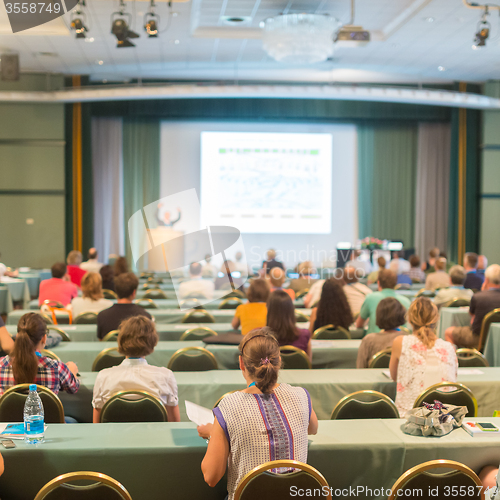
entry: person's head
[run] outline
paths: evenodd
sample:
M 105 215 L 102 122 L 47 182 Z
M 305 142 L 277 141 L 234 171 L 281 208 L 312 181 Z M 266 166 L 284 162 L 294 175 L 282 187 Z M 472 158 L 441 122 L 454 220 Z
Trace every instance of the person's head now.
M 485 288 L 496 288 L 500 286 L 500 265 L 496 264 L 492 264 L 486 269 L 485 274 Z
M 70 251 L 67 257 L 67 264 L 70 265 L 74 265 L 78 266 L 81 264 L 82 260 L 82 256 L 81 252 L 76 250 L 71 250 L 73 251 Z
M 100 268 L 99 272 L 101 276 L 103 284 L 104 283 L 108 283 L 114 280 L 114 272 L 112 266 L 108 265 L 105 265 Z
M 299 275 L 305 277 L 309 276 L 314 273 L 315 270 L 313 265 L 311 261 L 303 261 L 305 262 L 300 263 L 298 267 L 298 271 Z
M 194 262 L 190 264 L 189 271 L 191 277 L 193 278 L 201 276 L 202 272 L 202 268 L 201 264 L 197 262 Z
M 359 250 L 354 250 L 352 254 L 352 260 L 353 260 L 360 257 L 362 254 L 361 250 L 357 249 Z
M 205 260 L 207 263 L 208 265 L 211 261 L 211 256 L 210 254 L 206 254 L 205 256 Z
M 411 268 L 419 268 L 420 266 L 420 259 L 417 255 L 413 254 L 415 255 L 410 256 L 409 261 Z
M 432 347 L 436 339 L 434 329 L 439 318 L 438 310 L 435 304 L 429 299 L 425 297 L 419 297 L 412 302 L 408 311 L 408 321 L 411 325 L 413 329 L 413 333 L 419 338 L 426 347 Z
M 279 345 L 272 330 L 267 326 L 262 328 L 253 330 L 244 336 L 239 346 L 240 356 L 240 368 L 246 372 L 249 378 L 255 382 L 256 387 L 263 393 L 270 393 L 277 382 L 278 374 L 282 364 Z
M 88 259 L 90 260 L 97 259 L 98 257 L 98 253 L 96 249 L 97 248 L 90 248 L 88 252 Z
M 431 259 L 435 259 L 440 256 L 440 252 L 439 248 L 435 247 L 436 248 L 432 248 L 429 252 L 429 256 Z
M 443 257 L 439 257 L 436 261 L 435 264 L 435 270 L 438 271 L 442 271 L 446 270 L 447 260 L 447 259 Z
M 387 297 L 379 302 L 376 311 L 376 324 L 379 329 L 388 331 L 399 327 L 405 324 L 406 320 L 406 310 L 399 300 L 393 297 Z
M 268 260 L 272 260 L 276 258 L 276 251 L 273 249 L 269 249 L 267 252 L 267 258 Z
M 236 252 L 235 257 L 236 262 L 240 262 L 241 261 L 243 257 L 243 253 L 241 251 L 237 251 L 239 252 Z
M 45 322 L 41 315 L 33 312 L 22 315 L 18 323 L 17 332 L 14 348 L 11 354 L 14 379 L 16 384 L 27 383 L 34 383 L 38 369 L 38 360 L 36 353 L 36 348 L 42 348 L 46 341 L 47 327 Z
M 144 316 L 134 316 L 122 321 L 119 327 L 119 333 L 117 341 L 119 353 L 128 357 L 144 357 L 149 355 L 153 352 L 155 347 L 158 343 L 159 338 L 153 321 Z
M 259 278 L 260 279 L 255 279 L 251 281 L 250 285 L 247 292 L 247 297 L 249 302 L 267 302 L 270 292 L 270 287 L 265 279 Z
M 222 272 L 225 274 L 227 274 L 227 270 L 228 268 L 230 273 L 231 273 L 236 271 L 236 267 L 234 263 L 230 260 L 227 260 L 223 262 L 220 269 L 220 272 Z
M 477 269 L 480 270 L 484 271 L 488 266 L 488 261 L 486 256 L 484 255 L 480 255 L 479 254 L 478 259 Z
M 132 299 L 137 288 L 139 283 L 137 276 L 133 273 L 123 273 L 115 277 L 115 290 L 117 294 L 119 299 Z
M 348 329 L 353 322 L 353 318 L 351 310 L 341 284 L 338 279 L 333 278 L 326 280 L 323 286 L 317 312 L 317 328 L 331 324 L 337 327 L 339 326 Z
M 281 288 L 286 278 L 286 275 L 284 270 L 280 268 L 276 267 L 271 269 L 268 276 L 272 287 L 277 288 Z
M 378 257 L 377 262 L 379 269 L 385 269 L 387 263 L 385 258 L 383 256 L 379 256 L 381 257 Z
M 117 276 L 129 272 L 128 262 L 126 258 L 122 256 L 118 257 L 114 263 L 114 275 Z
M 267 303 L 267 325 L 274 333 L 278 341 L 282 345 L 286 345 L 291 343 L 296 339 L 297 335 L 295 312 L 295 308 L 293 302 L 288 294 L 282 290 L 276 290 L 270 294 Z
M 67 271 L 67 267 L 65 263 L 63 262 L 59 262 L 54 264 L 51 268 L 51 274 L 53 278 L 57 278 L 61 279 L 65 276 Z
M 87 272 L 83 277 L 81 281 L 81 285 L 82 293 L 84 298 L 89 298 L 94 301 L 98 300 L 103 297 L 102 288 L 102 279 L 100 274 L 95 272 Z
M 467 269 L 473 270 L 471 269 L 476 269 L 478 264 L 478 257 L 477 253 L 469 252 L 464 255 L 464 267 L 467 271 Z
M 455 265 L 450 268 L 449 273 L 449 277 L 450 275 L 452 285 L 459 285 L 457 286 L 463 285 L 464 281 L 465 281 L 466 275 L 465 269 L 461 266 L 459 265 Z
M 391 270 L 387 269 L 382 269 L 378 275 L 378 284 L 381 289 L 394 289 L 397 283 L 397 277 L 396 273 Z
M 358 282 L 358 278 L 356 274 L 357 273 L 357 269 L 353 267 L 349 266 L 344 267 L 344 274 L 343 278 L 345 283 L 348 284 L 354 283 Z

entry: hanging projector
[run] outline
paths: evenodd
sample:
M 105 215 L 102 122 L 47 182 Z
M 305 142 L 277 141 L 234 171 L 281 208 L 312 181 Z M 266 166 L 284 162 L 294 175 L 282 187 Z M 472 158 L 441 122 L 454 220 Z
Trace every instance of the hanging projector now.
M 348 25 L 344 25 L 338 32 L 335 42 L 337 47 L 358 47 L 367 45 L 370 41 L 370 32 L 365 30 L 360 26 Z

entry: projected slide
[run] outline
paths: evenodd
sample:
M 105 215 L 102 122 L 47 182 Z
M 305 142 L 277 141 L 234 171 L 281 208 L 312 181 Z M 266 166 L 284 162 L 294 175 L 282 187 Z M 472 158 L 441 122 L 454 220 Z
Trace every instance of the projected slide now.
M 213 225 L 232 225 L 244 233 L 306 233 L 329 234 L 331 230 L 332 136 L 327 134 L 201 132 L 201 205 L 202 219 Z

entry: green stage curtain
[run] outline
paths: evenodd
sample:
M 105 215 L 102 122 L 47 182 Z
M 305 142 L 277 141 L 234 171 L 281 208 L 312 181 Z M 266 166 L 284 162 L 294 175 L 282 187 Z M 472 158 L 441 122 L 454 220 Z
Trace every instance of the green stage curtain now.
M 150 203 L 154 202 L 160 198 L 160 125 L 158 120 L 130 120 L 125 119 L 123 123 L 123 192 L 126 256 L 130 263 L 135 267 L 132 256 L 131 243 L 139 247 L 140 242 L 129 242 L 128 220 L 134 213 Z
M 408 249 L 414 245 L 416 179 L 417 155 L 417 124 L 397 123 L 389 125 L 383 122 L 358 125 L 358 199 L 359 221 L 359 237 L 373 236 L 381 239 L 402 240 Z

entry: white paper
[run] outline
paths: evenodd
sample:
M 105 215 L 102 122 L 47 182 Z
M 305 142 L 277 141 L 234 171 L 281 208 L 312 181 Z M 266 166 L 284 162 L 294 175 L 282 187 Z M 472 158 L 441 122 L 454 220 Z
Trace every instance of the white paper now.
M 75 325 L 60 325 L 64 331 L 68 331 L 77 330 L 77 326 Z
M 382 373 L 388 378 L 392 380 L 390 373 L 390 370 L 384 370 Z
M 480 375 L 484 374 L 484 372 L 478 369 L 468 368 L 458 368 L 458 375 Z
M 199 425 L 203 425 L 214 422 L 214 418 L 212 410 L 206 408 L 191 402 L 185 399 L 185 404 L 187 416 L 189 420 Z

